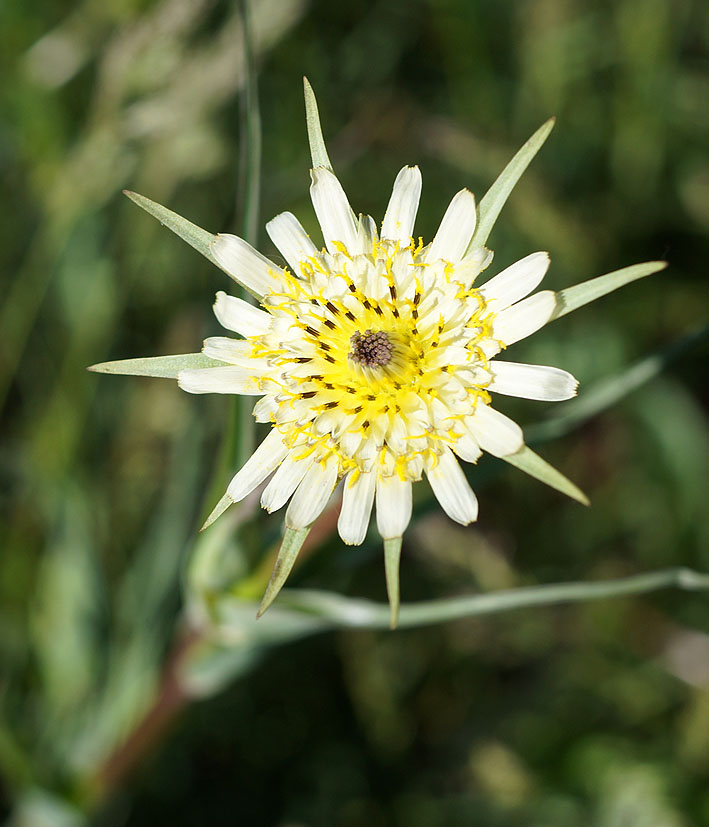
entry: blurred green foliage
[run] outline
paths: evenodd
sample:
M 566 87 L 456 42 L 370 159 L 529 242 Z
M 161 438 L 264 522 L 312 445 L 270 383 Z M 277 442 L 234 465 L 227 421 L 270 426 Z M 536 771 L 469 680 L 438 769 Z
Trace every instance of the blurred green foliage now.
M 230 412 L 224 398 L 188 397 L 169 381 L 91 376 L 83 368 L 100 360 L 193 351 L 216 328 L 209 304 L 225 278 L 119 194 L 124 187 L 144 193 L 213 232 L 237 228 L 238 97 L 245 76 L 237 7 L 217 0 L 6 0 L 0 7 L 0 164 L 3 197 L 0 386 L 3 410 L 0 588 L 0 805 L 15 825 L 79 825 L 87 808 L 104 824 L 395 825 L 679 827 L 709 823 L 709 604 L 702 594 L 678 593 L 500 615 L 396 633 L 349 631 L 321 635 L 267 651 L 261 643 L 218 668 L 242 676 L 223 693 L 191 709 L 123 791 L 104 799 L 98 772 L 152 702 L 178 617 L 209 615 L 209 594 L 239 579 L 243 595 L 254 599 L 279 533 L 278 519 L 248 510 L 201 540 L 190 575 L 207 596 L 180 616 L 181 583 L 198 526 L 229 471 L 215 460 Z M 280 210 L 291 209 L 314 234 L 300 76 L 307 74 L 317 93 L 330 156 L 355 208 L 381 217 L 395 173 L 405 162 L 421 165 L 425 189 L 416 232 L 430 238 L 451 195 L 463 185 L 481 195 L 523 141 L 552 113 L 559 124 L 501 215 L 489 241 L 501 267 L 538 248 L 552 253 L 548 286 L 557 289 L 636 261 L 667 257 L 672 268 L 563 319 L 515 350 L 515 358 L 564 366 L 588 387 L 706 323 L 709 292 L 709 7 L 700 0 L 382 0 L 349 5 L 317 0 L 260 0 L 251 4 L 264 142 L 261 225 Z M 462 530 L 422 500 L 402 553 L 403 601 L 544 582 L 614 576 L 679 564 L 709 572 L 706 344 L 678 357 L 665 372 L 583 427 L 538 449 L 589 493 L 592 508 L 583 508 L 491 459 L 470 471 L 481 501 L 481 522 Z M 376 538 L 357 549 L 343 547 L 324 527 L 290 583 L 384 600 L 381 552 Z M 549 414 L 543 405 L 511 400 L 505 409 L 531 425 Z M 195 675 L 204 696 L 225 682 L 216 672 Z

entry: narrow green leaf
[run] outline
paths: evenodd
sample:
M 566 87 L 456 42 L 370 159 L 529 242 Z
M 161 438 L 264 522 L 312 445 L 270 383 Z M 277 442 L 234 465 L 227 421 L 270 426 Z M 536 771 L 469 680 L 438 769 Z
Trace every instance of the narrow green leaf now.
M 525 445 L 521 450 L 514 454 L 502 457 L 503 460 L 544 483 L 584 505 L 590 504 L 586 495 L 574 484 L 556 469 Z
M 180 371 L 187 369 L 198 369 L 223 366 L 223 362 L 208 357 L 202 353 L 187 354 L 120 360 L 96 364 L 86 369 L 93 372 L 112 374 L 143 376 L 175 379 Z
M 306 115 L 306 123 L 313 168 L 324 167 L 332 171 L 332 166 L 324 142 L 317 103 L 312 87 L 306 77 L 303 78 Z
M 392 630 L 396 628 L 398 620 L 400 601 L 399 574 L 399 567 L 402 541 L 402 537 L 384 540 L 385 572 L 388 598 L 390 609 L 390 627 Z
M 474 249 L 485 246 L 490 233 L 503 207 L 516 184 L 549 135 L 555 124 L 555 120 L 553 116 L 541 126 L 520 149 L 511 160 L 480 202 L 478 209 L 478 221 L 476 229 L 467 250 L 468 254 Z
M 666 268 L 668 263 L 664 261 L 652 261 L 626 267 L 559 291 L 556 295 L 557 305 L 551 319 L 559 318 L 576 309 L 636 280 L 653 274 Z
M 286 528 L 286 530 L 270 580 L 257 613 L 257 617 L 261 616 L 275 600 L 287 579 L 294 564 L 298 554 L 311 528 L 300 529 Z

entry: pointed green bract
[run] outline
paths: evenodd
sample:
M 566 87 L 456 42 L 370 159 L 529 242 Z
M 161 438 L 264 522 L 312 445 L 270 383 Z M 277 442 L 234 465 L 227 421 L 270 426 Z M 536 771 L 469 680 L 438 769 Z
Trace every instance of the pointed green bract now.
M 294 564 L 298 554 L 310 530 L 310 527 L 302 529 L 287 528 L 268 584 L 257 614 L 259 618 L 266 611 L 276 598 L 286 581 Z
M 306 123 L 307 129 L 313 168 L 324 167 L 332 172 L 332 166 L 325 145 L 321 127 L 317 102 L 312 88 L 306 77 L 303 77 L 306 114 Z
M 518 151 L 479 203 L 478 212 L 478 220 L 475 232 L 467 249 L 467 254 L 476 249 L 485 246 L 490 233 L 505 203 L 516 184 L 549 135 L 555 124 L 555 118 L 552 117 L 543 124 Z
M 203 229 L 165 207 L 140 194 L 125 189 L 123 193 L 135 203 L 154 217 L 217 266 L 219 266 L 209 250 L 216 236 Z
M 385 572 L 387 591 L 390 609 L 390 628 L 395 629 L 398 622 L 400 599 L 399 576 L 399 566 L 402 542 L 402 538 L 384 539 Z
M 218 268 L 227 273 L 212 254 L 212 246 L 217 237 L 165 207 L 140 194 L 126 190 L 123 191 L 125 195 L 168 228 L 200 253 Z M 260 297 L 233 275 L 226 273 L 252 295 L 259 299 Z
M 203 531 L 218 519 L 235 501 L 226 493 L 225 493 L 214 508 L 205 521 L 200 530 Z
M 503 460 L 542 482 L 557 490 L 584 505 L 589 505 L 590 503 L 586 495 L 560 472 L 525 445 L 521 450 L 514 454 L 502 457 Z
M 559 318 L 627 284 L 667 268 L 667 261 L 651 261 L 630 266 L 567 288 L 556 293 L 557 303 L 552 319 Z
M 216 360 L 201 353 L 188 354 L 120 360 L 101 363 L 86 368 L 93 372 L 112 374 L 141 376 L 176 379 L 180 371 L 187 369 L 199 369 L 224 366 L 223 362 Z

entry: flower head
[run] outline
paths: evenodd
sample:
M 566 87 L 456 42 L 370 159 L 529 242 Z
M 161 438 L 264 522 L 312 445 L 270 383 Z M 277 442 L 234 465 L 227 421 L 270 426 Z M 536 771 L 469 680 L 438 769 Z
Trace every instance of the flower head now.
M 457 459 L 475 463 L 483 450 L 499 456 L 514 454 L 524 446 L 521 428 L 492 405 L 494 393 L 549 400 L 565 399 L 575 394 L 576 381 L 569 373 L 552 367 L 524 365 L 495 358 L 507 346 L 537 330 L 550 319 L 556 303 L 553 292 L 540 292 L 525 298 L 540 283 L 550 263 L 546 253 L 533 253 L 477 287 L 476 279 L 493 257 L 484 246 L 467 251 L 477 223 L 474 195 L 464 189 L 453 198 L 430 245 L 413 237 L 422 177 L 417 167 L 406 167 L 398 174 L 380 231 L 368 215 L 356 220 L 337 177 L 326 167 L 313 170 L 311 196 L 326 244 L 319 250 L 292 213 L 282 213 L 267 224 L 268 233 L 288 264 L 282 268 L 266 259 L 235 236 L 219 235 L 213 245 L 213 255 L 224 269 L 260 295 L 260 309 L 220 292 L 214 308 L 220 324 L 244 338 L 210 338 L 203 352 L 226 366 L 181 371 L 178 382 L 186 391 L 260 395 L 253 412 L 258 421 L 272 424 L 269 435 L 228 486 L 227 499 L 237 503 L 273 473 L 261 497 L 262 506 L 272 512 L 288 503 L 286 526 L 304 530 L 318 517 L 341 479 L 343 499 L 337 528 L 345 543 L 360 544 L 365 537 L 374 505 L 379 533 L 386 539 L 401 537 L 411 517 L 411 485 L 426 475 L 444 511 L 462 525 L 477 519 L 478 503 Z
M 485 450 L 585 503 L 583 492 L 525 446 L 521 427 L 494 407 L 496 394 L 555 402 L 573 397 L 578 383 L 570 373 L 555 367 L 519 363 L 499 358 L 501 352 L 549 322 L 627 283 L 664 268 L 664 261 L 631 266 L 561 291 L 537 290 L 549 266 L 548 254 L 536 251 L 480 283 L 477 278 L 491 263 L 493 253 L 484 246 L 493 224 L 515 183 L 550 133 L 553 119 L 541 127 L 513 158 L 479 206 L 466 188 L 453 197 L 430 244 L 415 235 L 414 226 L 422 185 L 418 167 L 404 167 L 398 175 L 380 228 L 370 216 L 355 215 L 332 168 L 324 146 L 314 96 L 306 80 L 306 113 L 313 161 L 311 197 L 326 246 L 318 248 L 293 214 L 284 211 L 266 226 L 286 265 L 275 264 L 237 236 L 210 234 L 143 196 L 127 193 L 257 297 L 260 307 L 220 291 L 213 309 L 222 326 L 240 337 L 207 338 L 202 354 L 105 363 L 92 368 L 104 372 L 177 377 L 181 388 L 193 393 L 225 393 L 260 397 L 252 410 L 257 421 L 271 425 L 268 435 L 236 474 L 204 526 L 269 479 L 260 501 L 269 512 L 286 506 L 286 535 L 261 610 L 271 604 L 286 578 L 306 534 L 341 483 L 340 537 L 349 545 L 363 542 L 374 508 L 378 531 L 384 539 L 387 582 L 394 624 L 398 605 L 398 563 L 402 536 L 412 514 L 412 485 L 425 476 L 447 516 L 464 525 L 477 519 L 478 503 L 458 460 L 474 464 Z

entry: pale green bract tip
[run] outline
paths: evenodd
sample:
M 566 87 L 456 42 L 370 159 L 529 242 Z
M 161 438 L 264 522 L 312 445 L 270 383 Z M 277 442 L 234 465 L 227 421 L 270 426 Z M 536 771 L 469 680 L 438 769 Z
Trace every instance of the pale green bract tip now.
M 287 528 L 267 587 L 257 613 L 257 617 L 261 617 L 274 601 L 280 592 L 288 577 L 303 544 L 310 531 L 309 527 L 301 529 Z
M 215 522 L 235 501 L 226 493 L 225 493 L 214 508 L 205 521 L 200 530 L 203 531 Z
M 223 362 L 216 360 L 201 353 L 187 354 L 119 360 L 95 364 L 86 369 L 90 371 L 100 373 L 176 379 L 180 371 L 187 369 L 199 369 L 223 366 Z
M 303 77 L 306 115 L 306 123 L 313 168 L 322 167 L 332 171 L 332 166 L 325 145 L 319 115 L 318 105 L 312 88 L 307 78 Z
M 398 537 L 384 540 L 385 571 L 387 592 L 390 609 L 390 627 L 393 631 L 398 625 L 400 602 L 399 567 L 402 542 L 402 537 Z
M 485 246 L 490 233 L 503 207 L 512 191 L 532 160 L 544 144 L 555 124 L 555 118 L 552 117 L 545 122 L 528 140 L 515 155 L 502 172 L 479 203 L 477 225 L 473 236 L 468 246 L 466 254 Z
M 557 305 L 551 319 L 559 318 L 572 311 L 638 279 L 643 278 L 667 268 L 667 261 L 650 261 L 626 267 L 559 291 L 556 294 Z
M 573 483 L 560 472 L 525 445 L 522 449 L 514 454 L 502 457 L 502 459 L 522 471 L 584 505 L 591 505 L 588 497 Z
M 194 224 L 176 213 L 146 197 L 132 191 L 124 190 L 126 196 L 186 242 L 217 267 L 225 272 L 251 294 L 258 298 L 257 294 L 232 274 L 225 270 L 213 254 L 212 249 L 217 236 Z

